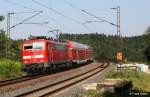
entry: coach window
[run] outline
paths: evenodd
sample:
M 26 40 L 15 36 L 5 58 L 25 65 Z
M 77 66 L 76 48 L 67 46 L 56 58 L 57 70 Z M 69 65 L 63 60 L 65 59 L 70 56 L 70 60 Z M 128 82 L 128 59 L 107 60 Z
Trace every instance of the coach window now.
M 52 50 L 56 50 L 56 44 L 52 44 Z
M 67 50 L 67 46 L 65 45 L 59 44 L 55 44 L 53 49 L 58 50 Z
M 48 49 L 51 50 L 52 50 L 53 47 L 52 44 L 48 43 Z

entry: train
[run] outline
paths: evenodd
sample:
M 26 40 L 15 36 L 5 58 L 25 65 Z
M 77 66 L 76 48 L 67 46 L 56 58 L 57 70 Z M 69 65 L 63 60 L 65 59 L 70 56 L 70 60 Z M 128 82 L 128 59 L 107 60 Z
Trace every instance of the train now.
M 22 46 L 22 67 L 23 71 L 29 73 L 45 71 L 49 71 L 53 69 L 61 68 L 65 68 L 70 67 L 76 65 L 80 65 L 83 63 L 92 62 L 93 60 L 93 51 L 91 47 L 80 43 L 68 40 L 63 41 L 50 39 L 44 36 L 37 36 L 33 38 L 32 39 L 24 40 Z

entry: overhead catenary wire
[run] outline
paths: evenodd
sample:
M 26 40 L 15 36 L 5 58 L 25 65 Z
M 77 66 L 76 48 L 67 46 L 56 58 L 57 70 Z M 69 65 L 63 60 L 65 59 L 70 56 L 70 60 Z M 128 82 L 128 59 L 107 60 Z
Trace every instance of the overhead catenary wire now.
M 30 12 L 24 11 L 26 12 L 11 12 L 11 14 L 16 14 L 17 14 L 17 18 L 15 15 L 13 15 L 13 19 L 21 21 L 24 20 L 20 18 L 19 19 L 18 14 L 28 14 L 33 13 L 31 14 L 40 12 L 42 11 L 28 11 Z M 34 23 L 33 22 L 33 24 L 34 24 Z
M 81 11 L 83 14 L 82 10 L 84 10 L 80 8 L 74 4 L 73 4 L 67 0 L 64 0 L 66 3 L 67 4 L 72 7 L 72 8 L 77 9 Z M 105 8 L 101 9 L 96 9 L 100 11 L 105 10 L 110 10 L 110 8 Z M 93 8 L 92 10 L 94 10 Z
M 64 0 L 68 5 L 75 9 L 82 10 L 80 8 L 66 0 Z
M 51 11 L 55 12 L 56 14 L 60 15 L 66 18 L 67 19 L 77 23 L 81 25 L 87 30 L 89 31 L 90 29 L 86 25 L 83 24 L 79 21 L 72 18 L 61 13 L 62 13 L 52 8 L 50 8 L 46 6 L 46 8 L 51 9 Z M 17 14 L 23 14 L 23 13 L 32 13 L 32 12 L 36 12 L 36 10 L 30 7 L 24 5 L 17 2 L 15 2 L 11 0 L 6 0 L 6 1 L 4 0 L 4 1 L 19 7 L 18 6 L 24 8 L 25 9 L 31 10 L 31 12 L 17 12 Z M 63 26 L 62 25 L 60 25 L 60 23 L 57 23 L 57 25 Z M 42 5 L 44 7 L 45 5 L 42 4 Z M 35 0 L 34 1 L 35 1 Z M 35 3 L 35 2 L 34 2 Z M 33 11 L 32 11 L 33 10 Z M 63 25 L 64 26 L 64 25 Z M 68 28 L 67 29 L 68 29 Z M 69 32 L 70 32 L 70 31 Z
M 40 12 L 42 11 L 38 11 L 30 7 L 24 6 L 23 4 L 17 3 L 11 0 L 4 0 L 4 1 L 9 3 L 13 5 L 21 7 L 25 9 L 32 10 L 30 11 L 26 11 L 22 12 L 24 11 L 20 12 L 14 12 L 16 13 L 12 12 L 12 14 L 24 14 L 35 13 Z M 21 24 L 30 24 L 28 23 L 24 23 L 25 21 L 22 21 L 23 23 L 19 23 L 18 25 Z M 14 18 L 21 20 L 23 20 L 17 17 Z M 11 28 L 9 29 L 14 28 L 15 25 L 11 27 Z M 33 24 L 38 24 L 36 23 L 30 23 Z M 17 25 L 16 25 L 16 26 L 17 26 Z
M 40 24 L 38 25 L 48 24 L 48 22 L 35 22 L 37 23 L 31 22 L 27 22 L 29 23 L 21 23 L 24 24 Z
M 31 11 L 26 11 L 22 12 L 24 11 L 20 12 L 14 12 L 16 13 L 12 12 L 12 14 L 27 14 L 32 13 L 37 13 L 37 14 L 33 15 L 33 17 L 37 15 L 40 13 L 38 13 L 36 12 L 40 12 L 42 11 L 38 11 L 30 7 L 28 7 L 22 4 L 15 2 L 12 0 L 3 0 L 6 2 L 12 5 L 13 5 L 26 9 L 27 9 Z M 23 20 L 17 17 L 18 18 L 14 17 L 17 19 L 21 20 L 21 22 L 16 24 L 8 29 L 11 29 L 17 26 L 17 25 L 24 24 L 34 24 L 42 26 L 44 26 L 43 23 L 46 24 L 48 23 L 45 22 L 41 23 L 43 24 L 39 23 L 31 23 L 33 22 L 29 23 L 25 23 L 25 21 L 26 21 L 32 18 L 32 17 L 31 17 L 27 19 L 25 19 Z M 52 29 L 53 29 L 53 28 L 47 25 L 47 28 Z M 39 17 L 41 17 L 40 15 Z
M 81 25 L 85 28 L 87 28 L 85 29 L 89 31 L 89 29 L 86 29 L 88 28 L 79 21 L 68 16 L 67 16 L 60 12 L 52 8 L 45 5 L 46 4 L 41 3 L 36 0 L 32 0 L 33 2 L 47 9 L 48 9 L 56 14 L 61 16 L 69 20 L 77 23 Z
M 47 9 L 48 9 L 53 12 L 61 16 L 66 18 L 67 19 L 68 19 L 77 23 L 81 23 L 80 22 L 72 18 L 67 16 L 60 12 L 54 9 L 43 4 L 35 0 L 32 0 L 33 2 Z
M 44 27 L 49 29 L 47 32 L 48 33 L 51 28 L 51 30 L 55 29 L 53 27 L 46 25 L 44 25 Z M 43 26 L 43 25 L 42 24 L 42 26 Z M 54 35 L 54 34 L 53 33 L 53 35 Z
M 117 26 L 117 25 L 111 22 L 107 21 L 107 20 L 96 16 L 82 9 L 81 9 L 78 7 L 69 2 L 70 1 L 64 0 L 65 2 L 73 8 L 79 9 L 80 11 L 92 16 L 104 22 L 106 22 L 112 25 Z M 109 9 L 110 9 L 110 8 L 109 7 Z M 103 10 L 104 10 L 104 9 L 103 8 Z
M 14 13 L 14 12 L 12 12 L 13 14 L 29 14 L 29 13 L 37 13 L 37 12 L 41 12 L 41 11 L 38 11 L 30 7 L 28 7 L 23 5 L 24 4 L 16 3 L 16 2 L 14 2 L 13 0 L 4 0 L 4 1 L 19 7 L 18 6 L 24 8 L 24 9 L 28 9 L 31 10 L 31 11 L 25 11 L 24 12 L 22 11 L 22 12 L 16 12 Z M 15 17 L 17 19 L 21 20 L 20 18 L 17 17 L 17 18 Z M 31 23 L 31 24 L 36 24 L 36 23 Z M 34 10 L 32 11 L 32 10 Z M 26 23 L 27 24 L 27 23 Z
M 95 15 L 93 15 L 93 14 L 82 9 L 81 9 L 75 5 L 69 2 L 68 0 L 64 0 L 67 4 L 73 8 L 80 10 L 82 13 L 85 13 L 91 16 L 96 18 L 102 22 L 106 22 L 114 26 L 118 27 L 119 25 L 113 23 L 108 21 L 108 20 L 98 17 Z M 110 11 L 110 8 L 104 8 L 106 9 L 100 9 L 103 10 L 109 9 Z M 83 23 L 81 24 L 85 24 L 87 23 Z M 95 22 L 94 20 L 93 22 Z
M 32 18 L 42 13 L 44 11 L 41 11 L 37 13 L 28 18 L 27 18 L 20 22 L 9 28 L 10 29 L 11 29 L 19 25 L 25 23 L 23 22 L 27 21 Z
M 20 7 L 31 10 L 34 10 L 32 8 L 25 6 L 24 6 L 21 4 L 8 0 L 6 0 L 8 3 L 19 6 Z M 44 25 L 40 23 L 23 23 L 26 21 L 23 20 L 22 22 L 18 23 L 10 28 L 11 29 L 20 24 L 38 24 L 42 26 Z M 21 14 L 32 13 L 41 12 L 39 11 L 33 11 L 25 12 L 27 11 L 23 12 L 16 12 L 14 13 L 13 11 L 13 14 Z M 53 28 L 47 25 L 46 25 L 47 27 L 48 28 L 53 29 Z M 16 18 L 20 20 L 22 19 L 18 18 Z M 47 23 L 42 22 L 45 24 L 47 24 Z M 39 17 L 43 18 L 40 16 L 39 16 Z
M 40 12 L 42 11 L 27 11 L 29 12 L 25 11 L 27 12 L 15 12 L 15 14 L 22 14 L 31 13 L 35 13 Z
M 28 10 L 34 10 L 30 12 L 14 12 L 18 14 L 24 14 L 24 13 L 33 13 L 33 12 L 39 12 L 32 8 L 31 7 L 28 7 L 22 4 L 18 3 L 11 0 L 4 0 L 6 2 L 10 3 L 10 4 L 24 8 L 24 9 L 28 9 Z M 63 26 L 62 25 L 60 25 L 60 23 L 57 23 L 57 25 Z M 56 20 L 52 19 L 54 22 L 56 22 Z M 40 16 L 39 17 L 44 18 Z M 19 20 L 21 20 L 20 18 Z M 78 21 L 76 21 L 77 23 Z M 69 29 L 68 27 L 67 29 Z M 75 21 L 74 21 L 75 22 Z M 64 26 L 64 25 L 63 25 Z
M 77 9 L 75 10 L 82 12 L 80 13 L 84 13 L 81 11 L 82 9 L 73 4 L 67 0 L 64 0 L 66 4 L 67 4 L 74 9 Z M 90 29 L 88 29 L 90 28 L 86 26 L 85 23 L 81 23 L 83 26 L 91 32 L 94 32 Z
M 67 0 L 62 0 L 66 2 L 65 3 L 72 7 L 72 8 L 77 9 L 81 11 L 83 9 L 80 8 L 76 5 Z M 100 9 L 95 9 L 100 11 L 105 10 L 110 10 L 110 8 L 104 8 Z M 94 9 L 89 9 L 92 10 L 96 10 Z
M 15 5 L 19 6 L 25 9 L 31 10 L 35 10 L 35 9 L 25 6 L 22 4 L 20 4 L 13 1 L 15 0 L 2 0 L 9 3 Z
M 85 13 L 98 19 L 99 20 L 106 22 L 114 26 L 119 26 L 115 24 L 104 19 L 96 16 L 97 15 L 94 15 L 84 10 L 80 10 Z

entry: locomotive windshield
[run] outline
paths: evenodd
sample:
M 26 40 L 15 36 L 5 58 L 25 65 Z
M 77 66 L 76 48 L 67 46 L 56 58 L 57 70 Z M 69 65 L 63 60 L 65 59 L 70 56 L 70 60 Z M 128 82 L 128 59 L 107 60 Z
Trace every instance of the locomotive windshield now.
M 44 47 L 44 43 L 32 43 L 30 44 L 24 44 L 24 50 L 33 50 L 42 49 Z
M 31 44 L 24 44 L 24 50 L 32 50 L 33 49 L 33 45 Z
M 33 43 L 33 48 L 34 50 L 38 49 L 42 49 L 44 47 L 44 43 Z

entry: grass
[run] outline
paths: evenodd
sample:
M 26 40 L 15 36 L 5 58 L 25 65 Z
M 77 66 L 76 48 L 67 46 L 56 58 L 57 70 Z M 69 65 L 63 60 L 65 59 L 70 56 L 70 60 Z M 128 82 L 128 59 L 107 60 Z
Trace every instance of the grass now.
M 134 90 L 135 91 L 138 93 L 140 92 L 145 93 L 150 93 L 150 74 L 147 74 L 143 72 L 139 72 L 126 70 L 123 71 L 118 73 L 113 70 L 109 72 L 108 73 L 106 76 L 106 78 L 118 78 L 130 80 L 132 81 Z M 129 96 L 118 95 L 107 92 L 101 93 L 97 93 L 96 91 L 90 90 L 91 91 L 86 91 L 88 92 L 83 94 L 87 96 L 82 96 L 85 97 L 127 97 Z M 148 97 L 146 96 L 130 96 L 133 97 Z
M 23 73 L 21 71 L 21 62 L 9 60 L 3 59 L 1 59 L 0 62 L 0 80 L 2 80 L 10 78 L 18 77 L 23 75 Z
M 150 62 L 146 61 L 144 62 L 127 62 L 127 64 L 143 64 L 150 65 Z
M 88 91 L 83 94 L 85 95 L 89 95 L 87 96 L 85 97 L 98 97 L 99 94 L 98 94 L 96 90 L 88 90 Z
M 130 80 L 133 82 L 134 89 L 147 92 L 150 92 L 150 74 L 147 74 L 143 72 L 138 72 L 125 70 L 123 71 L 118 73 L 114 71 L 109 72 L 107 76 L 105 77 L 110 78 L 120 78 Z

